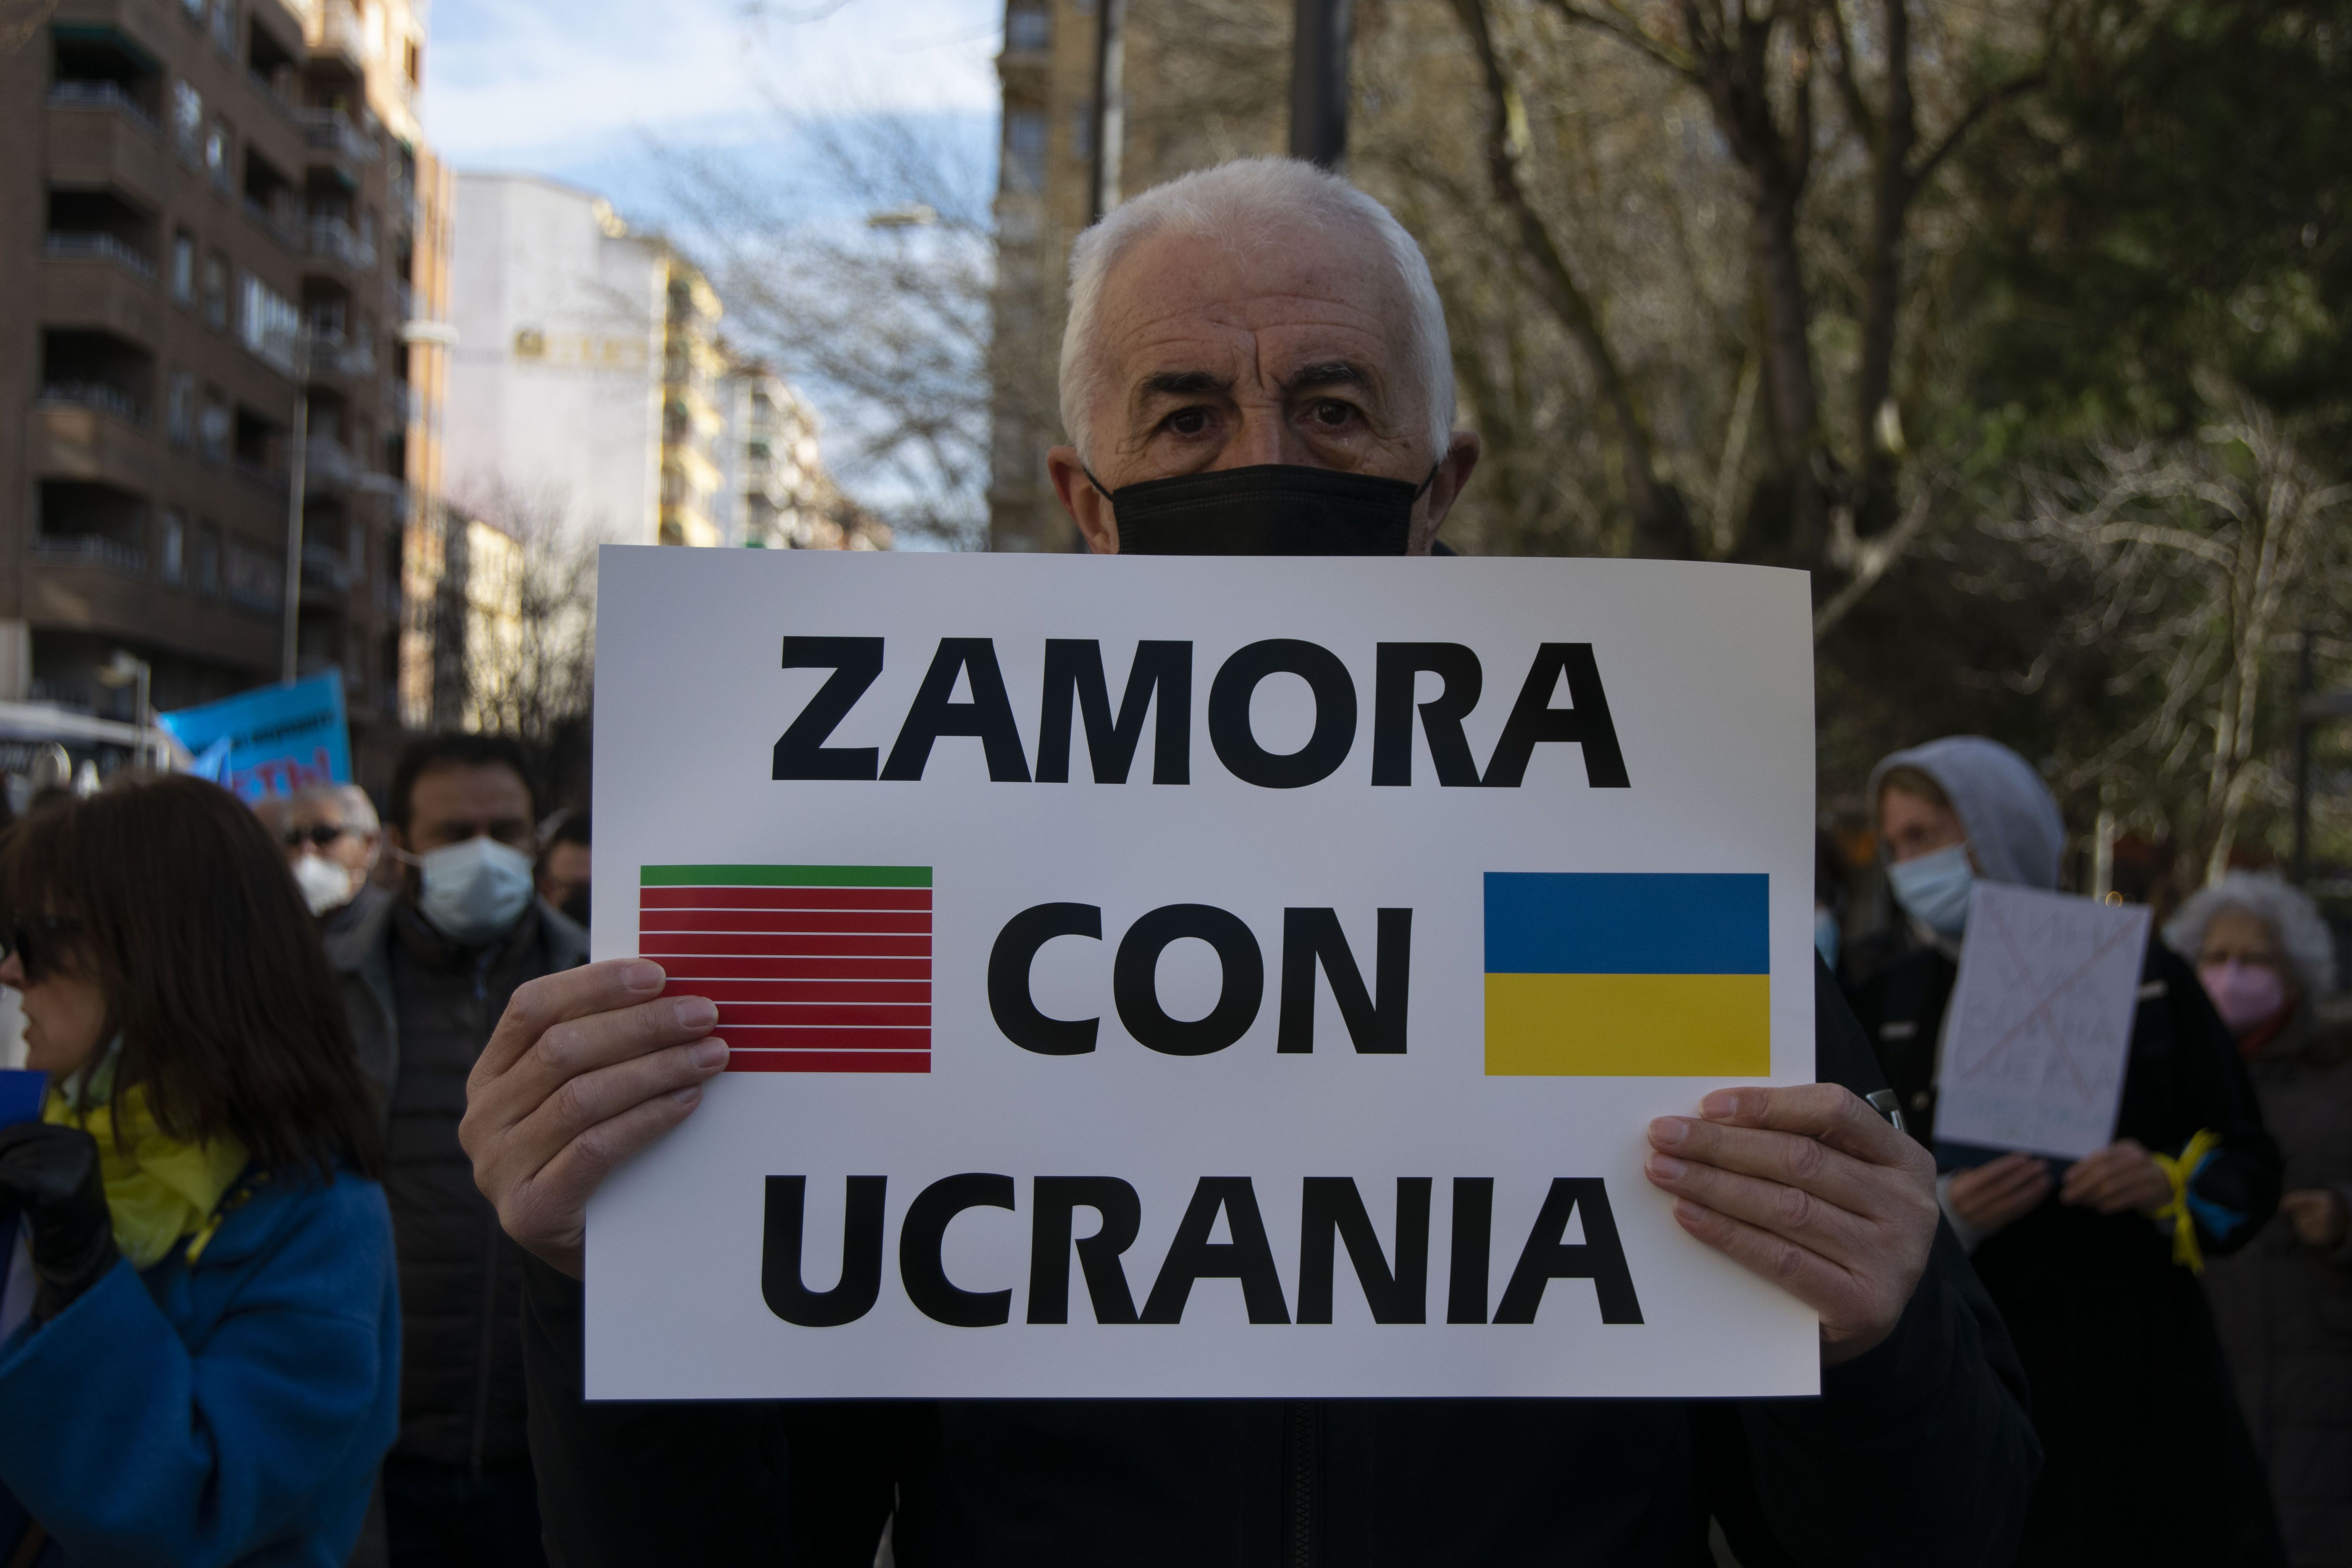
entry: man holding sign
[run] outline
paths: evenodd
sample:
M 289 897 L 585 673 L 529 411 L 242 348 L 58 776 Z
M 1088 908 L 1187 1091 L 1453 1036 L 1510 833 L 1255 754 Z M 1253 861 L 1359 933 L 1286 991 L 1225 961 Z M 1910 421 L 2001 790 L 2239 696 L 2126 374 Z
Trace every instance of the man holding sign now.
M 533 1442 L 556 1560 L 862 1561 L 890 1516 L 900 1562 L 1696 1562 L 1712 1512 L 1748 1562 L 1999 1562 L 2013 1542 L 2036 1458 L 2004 1333 L 1937 1217 L 1930 1162 L 1859 1096 L 1882 1086 L 1853 1022 L 1811 966 L 1809 650 L 1800 579 L 1623 563 L 1531 573 L 1493 563 L 893 561 L 788 600 L 783 724 L 725 737 L 676 699 L 698 669 L 773 667 L 778 577 L 730 585 L 678 551 L 608 557 L 602 665 L 599 784 L 609 851 L 595 929 L 617 957 L 520 989 L 472 1079 L 464 1141 L 508 1230 L 541 1260 L 530 1285 Z M 1479 450 L 1454 431 L 1444 320 L 1419 251 L 1384 208 L 1307 165 L 1256 160 L 1189 177 L 1129 202 L 1077 247 L 1055 483 L 1097 554 L 1426 555 Z M 1547 1394 L 1746 1396 L 1738 1405 L 1445 1396 Z M 1712 624 L 1751 660 L 1674 658 Z M 582 1326 L 588 1206 L 600 1188 L 593 1296 Z M 583 1404 L 598 1398 L 793 1398 L 776 1404 Z M 664 1139 L 708 1098 L 699 1137 Z M 1132 648 L 1120 701 L 1105 663 Z

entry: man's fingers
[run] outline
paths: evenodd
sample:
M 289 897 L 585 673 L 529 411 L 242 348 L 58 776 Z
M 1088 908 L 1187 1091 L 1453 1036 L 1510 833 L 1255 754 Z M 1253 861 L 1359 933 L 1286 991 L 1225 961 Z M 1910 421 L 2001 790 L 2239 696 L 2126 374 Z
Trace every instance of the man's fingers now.
M 1673 1205 L 1674 1216 L 1685 1231 L 1781 1289 L 1828 1319 L 1842 1315 L 1849 1307 L 1853 1286 L 1847 1271 L 1800 1244 L 1684 1197 Z
M 545 1032 L 555 1025 L 640 1004 L 660 994 L 666 978 L 660 966 L 646 959 L 615 959 L 585 965 L 534 979 L 517 988 L 478 1060 L 473 1076 L 477 1082 L 503 1074 L 534 1045 Z
M 1797 1188 L 1856 1213 L 1875 1214 L 1883 1205 L 1885 1195 L 1883 1168 L 1842 1152 L 1818 1139 L 1790 1132 L 1721 1124 L 1677 1117 L 1664 1117 L 1651 1123 L 1651 1142 L 1662 1155 Z
M 1925 1168 L 1929 1163 L 1925 1151 L 1906 1134 L 1899 1131 L 1852 1091 L 1832 1082 L 1773 1088 L 1748 1087 L 1719 1089 L 1706 1096 L 1701 1104 L 1702 1118 L 1709 1123 L 1766 1129 L 1817 1138 L 1832 1147 L 1873 1164 Z
M 498 1127 L 509 1126 L 530 1115 L 570 1079 L 628 1060 L 694 1041 L 709 1034 L 717 1020 L 717 1007 L 705 998 L 688 996 L 668 996 L 560 1022 L 545 1029 L 503 1073 L 489 1078 L 478 1067 L 469 1089 L 469 1115 L 478 1114 Z
M 537 1104 L 520 1109 L 511 1124 L 503 1127 L 476 1153 L 477 1184 L 495 1198 L 497 1192 L 535 1181 L 545 1168 L 560 1160 L 569 1144 L 642 1105 L 698 1088 L 724 1068 L 729 1055 L 723 1040 L 707 1038 L 641 1055 L 564 1079 Z
M 689 1087 L 635 1104 L 571 1141 L 530 1179 L 513 1187 L 500 1206 L 499 1219 L 509 1236 L 562 1271 L 576 1279 L 584 1277 L 584 1207 L 589 1198 L 613 1169 L 675 1128 L 697 1109 L 703 1094 L 699 1087 Z
M 1652 1155 L 1645 1171 L 1650 1180 L 1661 1189 L 1757 1228 L 1796 1242 L 1842 1266 L 1863 1262 L 1874 1246 L 1875 1228 L 1855 1214 L 1803 1188 L 1703 1163 L 1694 1163 L 1662 1153 Z

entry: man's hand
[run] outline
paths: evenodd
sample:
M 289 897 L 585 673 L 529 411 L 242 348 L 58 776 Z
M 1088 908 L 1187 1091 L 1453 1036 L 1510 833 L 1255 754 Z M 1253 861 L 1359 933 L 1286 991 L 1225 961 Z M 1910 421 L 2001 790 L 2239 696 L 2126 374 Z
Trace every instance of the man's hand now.
M 1896 1131 L 1847 1089 L 1832 1084 L 1719 1089 L 1702 1100 L 1701 1118 L 1663 1117 L 1650 1123 L 1649 1180 L 1675 1197 L 1675 1216 L 1686 1231 L 1811 1306 L 1820 1316 L 1824 1364 L 1849 1360 L 1877 1345 L 1893 1331 L 1925 1268 L 1938 1217 L 1932 1159 L 1913 1139 Z
M 2324 1189 L 2299 1189 L 2286 1193 L 2280 1198 L 2279 1210 L 2287 1216 L 2298 1240 L 2305 1246 L 2323 1250 L 2336 1248 L 2344 1242 L 2352 1215 L 2348 1215 L 2346 1202 L 2335 1190 Z
M 2075 1163 L 2064 1173 L 2059 1192 L 2060 1202 L 2106 1215 L 2135 1211 L 2152 1214 L 2172 1200 L 2171 1180 L 2143 1146 L 2132 1139 L 2121 1139 Z
M 490 1199 L 508 1235 L 555 1268 L 577 1279 L 584 1271 L 584 1209 L 590 1195 L 614 1168 L 685 1120 L 701 1098 L 701 1085 L 725 1067 L 725 1043 L 708 1037 L 718 1015 L 712 1003 L 698 997 L 661 997 L 664 972 L 651 961 L 606 961 L 541 978 L 519 987 L 470 1076 L 460 1136 L 480 1190 Z
M 2046 1160 L 2022 1152 L 2011 1152 L 1985 1163 L 1955 1173 L 1948 1193 L 1956 1216 L 1981 1237 L 1992 1235 L 2038 1207 L 2047 1197 L 2053 1186 Z

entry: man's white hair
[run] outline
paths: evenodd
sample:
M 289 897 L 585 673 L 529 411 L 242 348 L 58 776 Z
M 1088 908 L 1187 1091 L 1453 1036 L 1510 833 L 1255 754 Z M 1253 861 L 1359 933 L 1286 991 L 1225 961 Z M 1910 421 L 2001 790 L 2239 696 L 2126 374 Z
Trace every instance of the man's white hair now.
M 379 830 L 378 816 L 365 791 L 355 784 L 329 782 L 321 782 L 301 786 L 290 798 L 289 804 L 330 803 L 337 807 L 348 830 L 370 835 Z
M 1095 341 L 1104 282 L 1118 261 L 1140 242 L 1164 233 L 1210 237 L 1238 247 L 1302 225 L 1328 231 L 1354 231 L 1372 238 L 1388 258 L 1406 300 L 1402 374 L 1425 387 L 1430 458 L 1434 463 L 1446 451 L 1455 411 L 1454 384 L 1444 309 L 1425 258 L 1415 241 L 1385 206 L 1344 178 L 1299 159 L 1256 157 L 1233 161 L 1162 184 L 1123 204 L 1079 236 L 1072 249 L 1068 310 L 1059 364 L 1059 396 L 1063 426 L 1083 461 L 1091 462 L 1087 412 L 1106 372 Z
M 2195 963 L 2210 920 L 2225 910 L 2238 909 L 2254 916 L 2271 928 L 2306 998 L 2324 997 L 2334 992 L 2336 977 L 2335 947 L 2332 933 L 2312 900 L 2277 877 L 2231 869 L 2188 898 L 2165 929 L 2166 941 L 2181 956 Z

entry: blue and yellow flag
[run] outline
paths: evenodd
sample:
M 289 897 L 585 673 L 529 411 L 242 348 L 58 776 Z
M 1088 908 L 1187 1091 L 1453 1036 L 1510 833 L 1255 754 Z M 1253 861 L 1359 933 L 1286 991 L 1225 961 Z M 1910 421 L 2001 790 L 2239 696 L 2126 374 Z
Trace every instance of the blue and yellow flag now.
M 1485 876 L 1486 1071 L 1488 1076 L 1764 1076 L 1770 1070 L 1767 876 L 1758 874 L 1488 873 Z

